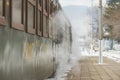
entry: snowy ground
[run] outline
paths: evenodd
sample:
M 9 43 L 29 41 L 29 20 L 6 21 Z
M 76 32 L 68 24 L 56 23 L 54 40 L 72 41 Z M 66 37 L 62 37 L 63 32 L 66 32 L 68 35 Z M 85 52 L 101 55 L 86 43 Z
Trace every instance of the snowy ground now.
M 55 77 L 51 79 L 47 79 L 47 80 L 65 80 L 66 77 L 68 72 L 70 72 L 71 69 L 73 66 L 77 65 L 77 63 L 78 63 L 79 59 L 76 58 L 76 57 L 72 57 L 71 60 L 69 64 L 66 64 L 66 65 L 62 65 L 58 67 L 58 70 L 57 70 Z M 81 59 L 81 58 L 80 59 Z
M 59 66 L 56 73 L 55 77 L 51 79 L 45 79 L 48 80 L 65 80 L 66 77 L 68 72 L 70 72 L 71 68 L 76 65 L 77 65 L 80 59 L 83 59 L 82 55 L 83 53 L 87 55 L 88 53 L 87 54 L 86 50 L 82 51 L 80 50 L 82 49 L 78 49 L 81 51 L 78 51 L 80 53 L 75 53 L 71 55 L 71 59 L 69 64 Z
M 67 74 L 71 69 L 71 65 L 70 64 L 66 65 L 60 66 L 62 67 L 58 69 L 55 77 L 50 79 L 45 79 L 48 80 L 65 80 L 65 78 L 67 75 Z
M 65 80 L 66 77 L 68 72 L 69 72 L 74 64 L 71 63 L 69 64 L 59 66 L 59 68 L 57 70 L 55 77 L 50 79 L 45 79 L 48 80 Z
M 112 51 L 108 51 L 103 53 L 104 55 L 105 56 L 117 62 L 120 62 L 120 51 L 118 51 L 110 50 Z
M 114 50 L 110 50 L 108 51 L 104 51 L 102 52 L 103 56 L 107 57 L 117 62 L 120 62 L 120 51 Z M 94 52 L 93 50 L 93 54 L 87 54 L 84 56 L 99 56 L 99 52 Z
M 81 54 L 71 55 L 71 62 L 68 64 L 59 66 L 59 68 L 58 69 L 55 77 L 51 79 L 46 79 L 49 80 L 65 80 L 65 76 L 66 77 L 68 72 L 70 71 L 73 66 L 77 65 L 77 64 L 80 59 L 84 59 L 83 55 L 84 56 L 99 56 L 99 52 L 95 52 L 93 51 L 89 53 L 90 52 L 86 52 L 88 51 L 84 49 L 85 50 L 81 50 L 80 53 Z M 103 56 L 107 57 L 117 62 L 120 62 L 120 51 L 111 50 L 109 51 L 105 51 L 103 52 Z

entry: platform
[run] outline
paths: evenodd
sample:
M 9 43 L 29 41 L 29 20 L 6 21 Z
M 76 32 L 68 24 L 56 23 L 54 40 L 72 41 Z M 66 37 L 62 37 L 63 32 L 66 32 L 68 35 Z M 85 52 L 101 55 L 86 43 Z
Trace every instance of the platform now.
M 79 64 L 76 66 L 72 68 L 72 69 L 68 74 L 66 80 L 120 80 L 120 63 L 118 63 L 112 60 L 105 57 L 104 58 L 104 63 L 102 64 L 98 64 L 98 57 L 94 57 L 96 56 L 92 57 L 87 57 L 80 61 L 79 60 Z

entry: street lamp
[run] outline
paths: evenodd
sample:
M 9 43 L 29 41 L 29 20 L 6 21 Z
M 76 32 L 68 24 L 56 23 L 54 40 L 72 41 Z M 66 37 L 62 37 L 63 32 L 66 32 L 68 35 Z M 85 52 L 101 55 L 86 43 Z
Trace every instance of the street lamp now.
M 99 64 L 102 64 L 103 63 L 103 59 L 102 48 L 101 43 L 102 45 L 102 36 L 103 38 L 102 33 L 103 33 L 102 30 L 102 0 L 99 0 L 99 43 L 100 41 L 99 46 Z

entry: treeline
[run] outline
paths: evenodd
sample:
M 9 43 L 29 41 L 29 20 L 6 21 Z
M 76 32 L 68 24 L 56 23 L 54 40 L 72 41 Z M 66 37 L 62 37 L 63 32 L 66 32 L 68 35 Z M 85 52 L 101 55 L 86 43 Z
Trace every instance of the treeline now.
M 104 24 L 105 24 L 109 25 L 107 26 L 110 27 L 112 32 L 111 37 L 111 38 L 120 42 L 120 0 L 108 0 L 107 3 L 107 5 L 105 9 L 104 20 Z

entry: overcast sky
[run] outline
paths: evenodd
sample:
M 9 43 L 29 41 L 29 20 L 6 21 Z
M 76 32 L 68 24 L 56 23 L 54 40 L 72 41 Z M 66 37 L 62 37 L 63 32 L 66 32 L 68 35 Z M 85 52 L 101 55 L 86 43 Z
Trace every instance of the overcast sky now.
M 91 7 L 91 2 L 92 0 L 59 0 L 60 3 L 65 11 L 66 14 L 70 20 L 72 25 L 72 28 L 78 36 L 86 35 L 90 33 L 88 33 L 89 31 L 91 21 L 90 20 L 91 16 L 88 16 L 88 11 L 89 13 L 88 8 Z M 94 6 L 98 6 L 99 0 L 93 0 L 93 7 Z M 107 4 L 106 3 L 106 0 L 103 0 L 103 5 Z M 72 4 L 72 8 L 71 6 Z M 76 9 L 78 10 L 75 10 Z
M 59 0 L 62 6 L 65 7 L 63 6 L 76 5 L 80 5 L 87 6 L 91 6 L 91 0 Z M 94 4 L 94 5 L 98 5 L 99 0 L 93 0 Z M 106 0 L 103 0 L 103 4 L 105 4 Z

